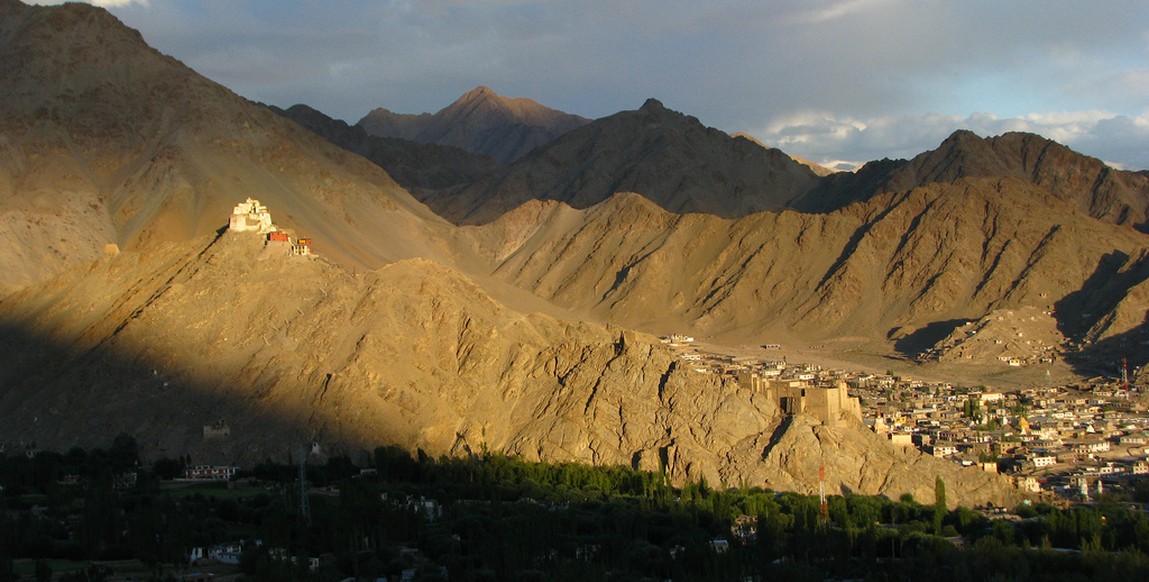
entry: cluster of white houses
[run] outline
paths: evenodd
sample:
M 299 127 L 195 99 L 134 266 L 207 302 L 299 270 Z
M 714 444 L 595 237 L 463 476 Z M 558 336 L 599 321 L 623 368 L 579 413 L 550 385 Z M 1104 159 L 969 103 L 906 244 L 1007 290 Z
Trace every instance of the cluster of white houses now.
M 1149 474 L 1149 413 L 1138 390 L 1121 384 L 1101 383 L 1089 386 L 1034 388 L 1008 393 L 964 390 L 941 384 L 912 386 L 900 382 L 891 387 L 859 390 L 870 403 L 866 408 L 867 423 L 899 445 L 914 446 L 927 453 L 990 471 L 1012 473 L 1019 488 L 1034 493 L 1049 493 L 1070 499 L 1096 495 L 1104 479 L 1116 483 L 1123 477 Z
M 856 417 L 896 445 L 916 448 L 931 455 L 990 472 L 1011 474 L 1020 489 L 1072 499 L 1095 496 L 1104 481 L 1115 485 L 1128 476 L 1149 475 L 1149 397 L 1127 384 L 1101 381 L 1089 385 L 1034 388 L 1008 393 L 957 387 L 943 383 L 931 383 L 888 375 L 858 373 L 776 361 L 739 360 L 731 356 L 707 353 L 689 346 L 690 337 L 678 335 L 662 339 L 678 349 L 678 357 L 700 372 L 722 374 L 736 379 L 741 388 L 765 394 L 786 414 L 805 413 L 832 425 Z

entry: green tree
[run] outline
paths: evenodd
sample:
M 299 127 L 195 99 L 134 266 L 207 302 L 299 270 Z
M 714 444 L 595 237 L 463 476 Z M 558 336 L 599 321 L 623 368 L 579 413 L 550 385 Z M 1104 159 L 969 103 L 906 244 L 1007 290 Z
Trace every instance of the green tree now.
M 125 433 L 120 433 L 114 438 L 113 443 L 108 452 L 109 459 L 111 462 L 113 470 L 117 472 L 128 471 L 138 467 L 139 463 L 138 445 L 134 437 Z
M 182 476 L 185 467 L 182 460 L 168 458 L 164 457 L 156 460 L 153 464 L 152 471 L 157 477 L 163 480 L 171 480 Z
M 934 533 L 940 535 L 942 531 L 942 522 L 947 512 L 946 491 L 944 482 L 939 474 L 935 480 L 935 496 L 933 522 L 934 526 Z

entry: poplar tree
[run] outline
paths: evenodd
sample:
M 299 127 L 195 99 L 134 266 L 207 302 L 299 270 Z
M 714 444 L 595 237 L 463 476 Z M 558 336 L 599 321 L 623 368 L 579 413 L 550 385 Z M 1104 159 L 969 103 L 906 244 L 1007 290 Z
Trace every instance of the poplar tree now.
M 943 480 L 939 474 L 935 481 L 934 523 L 934 533 L 940 535 L 942 530 L 942 522 L 947 511 L 946 494 L 945 485 Z

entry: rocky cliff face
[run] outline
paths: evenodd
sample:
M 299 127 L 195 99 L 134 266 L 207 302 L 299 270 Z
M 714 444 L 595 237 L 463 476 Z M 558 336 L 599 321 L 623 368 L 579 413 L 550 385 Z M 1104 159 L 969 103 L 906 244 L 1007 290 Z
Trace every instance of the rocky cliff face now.
M 381 108 L 370 112 L 356 124 L 371 135 L 382 137 L 399 137 L 422 143 L 452 146 L 474 153 L 492 157 L 505 164 L 513 161 L 589 121 L 583 118 L 545 107 L 529 99 L 501 97 L 489 88 L 481 86 L 466 93 L 450 105 L 434 114 L 400 114 Z
M 284 248 L 253 233 L 227 233 L 190 243 L 160 245 L 144 252 L 113 255 L 0 301 L 0 318 L 6 326 L 0 358 L 0 426 L 9 445 L 33 441 L 42 447 L 92 446 L 120 430 L 136 435 L 147 455 L 192 453 L 197 459 L 236 463 L 284 457 L 304 443 L 319 441 L 327 452 L 359 452 L 387 442 L 422 448 L 432 454 L 465 454 L 486 448 L 534 459 L 628 465 L 666 473 L 676 481 L 705 478 L 711 483 L 754 484 L 810 490 L 810 458 L 825 458 L 840 486 L 859 493 L 918 494 L 932 487 L 934 470 L 944 472 L 955 500 L 1006 499 L 1007 487 L 976 472 L 953 473 L 942 463 L 895 451 L 860 426 L 826 429 L 801 418 L 784 423 L 772 404 L 730 382 L 684 368 L 654 338 L 633 332 L 509 311 L 457 272 L 423 259 L 406 260 L 355 277 L 320 259 L 289 256 Z M 227 438 L 205 439 L 202 428 L 224 419 L 231 430 Z

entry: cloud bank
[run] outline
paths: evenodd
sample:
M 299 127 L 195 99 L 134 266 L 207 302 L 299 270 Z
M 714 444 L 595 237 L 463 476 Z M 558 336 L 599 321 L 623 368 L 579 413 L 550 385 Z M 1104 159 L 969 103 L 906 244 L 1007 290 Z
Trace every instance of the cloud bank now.
M 1149 168 L 1145 125 L 1149 115 L 1149 4 L 1141 0 L 1110 0 L 1102 6 L 1085 2 L 1003 2 L 996 0 L 774 0 L 770 2 L 671 0 L 342 0 L 291 2 L 266 0 L 103 0 L 109 9 L 158 48 L 248 98 L 284 106 L 303 102 L 352 123 L 376 106 L 409 113 L 436 111 L 476 85 L 488 85 L 503 95 L 528 97 L 552 107 L 593 118 L 639 107 L 649 96 L 727 132 L 745 131 L 792 153 L 818 161 L 903 157 L 936 146 L 951 131 L 962 126 L 984 135 L 1016 129 L 1035 131 L 1096 157 L 1134 169 Z

